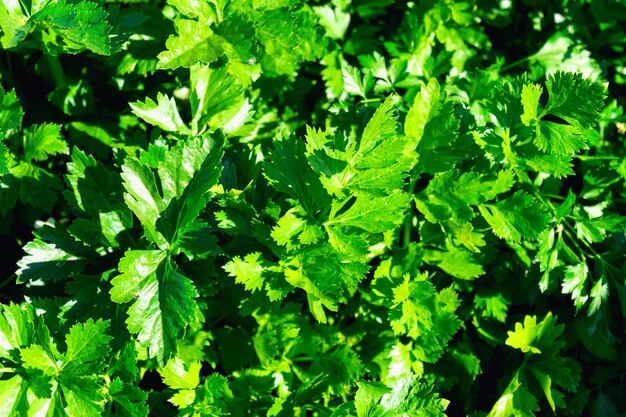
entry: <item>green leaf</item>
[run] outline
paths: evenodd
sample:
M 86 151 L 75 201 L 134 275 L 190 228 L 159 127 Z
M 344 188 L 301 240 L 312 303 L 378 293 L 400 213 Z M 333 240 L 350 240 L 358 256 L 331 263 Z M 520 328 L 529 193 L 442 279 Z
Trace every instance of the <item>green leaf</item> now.
M 0 27 L 3 33 L 0 39 L 4 48 L 9 48 L 14 47 L 35 29 L 33 23 L 29 21 L 30 15 L 37 12 L 48 3 L 47 1 L 31 4 L 29 9 L 24 10 L 22 5 L 18 1 L 12 0 L 3 0 L 0 10 Z
M 163 200 L 168 206 L 157 226 L 165 233 L 165 237 L 171 242 L 175 242 L 184 235 L 183 231 L 195 220 L 207 204 L 209 189 L 217 183 L 222 171 L 221 161 L 223 154 L 221 143 L 215 140 L 196 138 L 171 148 L 166 155 L 164 161 L 160 162 L 158 170 L 163 194 Z
M 184 67 L 188 68 L 197 63 L 209 64 L 217 60 L 225 52 L 226 40 L 222 37 L 214 33 L 210 25 L 205 21 L 201 21 L 177 17 L 174 23 L 177 35 L 172 35 L 167 39 L 166 46 L 167 50 L 162 52 L 158 56 L 159 62 L 158 66 L 162 69 L 175 69 L 180 67 Z
M 5 1 L 0 13 L 0 24 L 3 34 L 1 41 L 4 48 L 12 48 L 16 46 L 30 33 L 38 29 L 44 33 L 49 30 L 54 36 L 43 36 L 43 47 L 57 53 L 62 52 L 77 53 L 87 49 L 102 55 L 108 55 L 112 52 L 109 34 L 112 28 L 107 21 L 108 14 L 97 3 L 86 1 L 68 4 L 64 0 L 52 1 L 44 0 L 23 6 L 13 1 Z M 60 43 L 55 37 L 60 37 Z
M 233 260 L 226 264 L 223 268 L 231 276 L 236 278 L 236 282 L 244 284 L 246 290 L 253 292 L 262 288 L 264 284 L 263 273 L 266 267 L 267 269 L 266 263 L 261 257 L 261 253 L 256 252 L 247 255 L 242 259 L 239 257 L 234 257 Z
M 459 161 L 466 159 L 468 144 L 460 143 L 458 137 L 459 121 L 455 116 L 455 111 L 453 103 L 447 99 L 445 93 L 436 80 L 432 79 L 427 85 L 422 87 L 420 91 L 416 96 L 407 116 L 404 127 L 406 136 L 416 148 L 418 161 L 415 170 L 419 173 L 435 173 L 450 170 Z
M 76 53 L 87 49 L 101 55 L 109 55 L 112 51 L 109 35 L 112 29 L 107 20 L 108 14 L 99 4 L 89 1 L 68 4 L 62 0 L 51 2 L 44 8 L 32 16 L 32 20 L 43 26 L 47 26 L 60 35 L 63 40 L 61 48 L 64 52 Z
M 548 77 L 546 81 L 546 88 L 549 93 L 549 100 L 542 114 L 549 114 L 555 116 L 560 117 L 579 130 L 584 130 L 595 126 L 602 108 L 604 99 L 606 94 L 605 89 L 602 85 L 583 78 L 581 74 L 558 72 Z
M 381 143 L 374 149 L 366 154 L 360 149 L 354 157 L 350 157 L 350 168 L 335 176 L 341 178 L 343 183 L 347 178 L 347 183 L 341 185 L 338 191 L 345 187 L 346 191 L 357 192 L 361 191 L 378 196 L 386 196 L 393 190 L 402 189 L 410 168 L 414 161 L 412 157 L 414 151 L 406 149 L 406 141 L 404 137 L 397 136 L 389 138 Z M 330 190 L 325 181 L 326 188 Z
M 562 284 L 562 293 L 567 294 L 571 294 L 572 299 L 574 302 L 577 310 L 584 306 L 588 299 L 588 292 L 587 288 L 589 271 L 586 263 L 581 263 L 573 266 L 568 266 L 565 268 L 565 272 Z
M 345 13 L 338 7 L 333 8 L 327 4 L 323 6 L 317 6 L 313 8 L 315 12 L 320 18 L 320 23 L 326 30 L 326 34 L 333 39 L 343 39 L 344 36 L 349 26 L 351 18 L 349 13 Z
M 279 8 L 259 13 L 252 12 L 251 16 L 254 20 L 257 40 L 263 45 L 265 53 L 261 56 L 260 61 L 264 71 L 269 74 L 292 76 L 294 72 L 298 69 L 301 62 L 321 57 L 326 47 L 325 39 L 318 33 L 317 18 L 310 9 L 305 8 L 295 11 L 289 11 Z M 301 42 L 301 39 L 307 39 L 307 42 Z M 278 26 L 276 22 L 284 22 Z
M 514 165 L 524 165 L 535 171 L 552 175 L 557 178 L 574 174 L 572 167 L 572 156 L 580 151 L 588 148 L 587 139 L 591 137 L 590 129 L 595 125 L 603 105 L 604 95 L 604 87 L 587 79 L 582 79 L 580 74 L 558 72 L 547 78 L 546 87 L 549 97 L 545 107 L 542 111 L 540 101 L 543 89 L 538 84 L 524 83 L 525 77 L 519 78 L 509 86 L 505 97 L 508 101 L 521 89 L 521 103 L 524 111 L 520 118 L 521 122 L 530 129 L 518 125 L 514 131 L 502 136 L 503 141 L 502 145 L 503 155 Z M 532 135 L 534 130 L 533 147 L 529 146 L 526 141 L 519 141 L 516 136 L 525 137 Z M 500 107 L 497 113 L 502 113 L 506 107 Z M 515 141 L 510 147 L 511 138 Z M 506 117 L 514 113 L 509 111 Z
M 197 305 L 194 299 L 198 295 L 191 281 L 174 270 L 166 253 L 158 250 L 128 250 L 120 261 L 118 268 L 121 274 L 111 281 L 111 300 L 117 303 L 126 303 L 135 300 L 129 308 L 126 322 L 131 333 L 136 334 L 140 345 L 148 348 L 149 355 L 158 359 L 159 363 L 163 363 L 177 352 L 177 341 L 183 337 L 186 327 L 198 319 Z
M 508 337 L 505 342 L 507 345 L 520 350 L 525 353 L 529 351 L 533 353 L 540 354 L 541 350 L 535 345 L 541 334 L 543 321 L 537 326 L 537 316 L 526 316 L 523 323 L 515 323 L 515 331 L 508 331 Z M 551 315 L 547 315 L 547 319 L 551 317 Z
M 259 252 L 255 252 L 247 255 L 243 258 L 236 256 L 229 262 L 222 267 L 231 277 L 235 277 L 235 282 L 244 284 L 246 289 L 253 292 L 264 288 L 270 300 L 274 301 L 283 299 L 287 293 L 293 290 L 293 287 L 285 281 L 282 269 L 277 265 L 265 260 Z
M 537 370 L 533 368 L 533 374 L 539 383 L 548 402 L 553 412 L 557 411 L 556 410 L 555 401 L 553 397 L 552 390 L 552 382 L 551 377 L 547 374 Z
M 626 72 L 622 59 L 626 7 L 609 0 L 549 3 L 496 1 L 290 0 L 0 0 L 1 83 L 0 100 L 0 265 L 0 295 L 24 302 L 0 306 L 0 416 L 81 417 L 213 416 L 434 417 L 445 416 L 447 391 L 458 401 L 449 413 L 511 417 L 618 414 L 623 384 L 620 350 L 626 304 L 624 277 L 624 113 L 621 98 Z M 512 27 L 527 28 L 517 37 L 492 38 Z M 519 25 L 520 7 L 532 11 L 530 20 Z M 495 359 L 507 363 L 477 377 Z M 558 308 L 562 322 L 547 314 L 545 306 Z M 10 261 L 22 253 L 15 275 Z
M 554 155 L 538 154 L 525 159 L 526 164 L 532 169 L 537 172 L 550 174 L 557 178 L 561 178 L 575 174 L 571 157 L 562 155 Z
M 409 275 L 405 275 L 403 283 L 393 289 L 394 298 L 393 303 L 394 310 L 390 311 L 391 324 L 395 333 L 407 334 L 410 338 L 415 338 L 424 332 L 430 330 L 432 326 L 432 316 L 434 312 L 432 301 L 436 293 L 433 285 L 427 281 L 428 277 L 428 273 L 422 273 L 412 280 Z
M 310 244 L 315 243 L 323 237 L 323 232 L 319 226 L 311 224 L 304 219 L 299 217 L 304 214 L 295 209 L 291 209 L 280 218 L 277 224 L 273 229 L 271 233 L 272 238 L 281 246 L 286 246 L 288 250 L 294 248 L 302 244 Z
M 357 261 L 367 263 L 370 252 L 369 243 L 364 235 L 355 233 L 344 233 L 341 228 L 332 228 L 326 228 L 330 245 L 339 253 L 354 261 Z
M 346 93 L 362 97 L 363 99 L 367 99 L 369 93 L 376 83 L 370 71 L 364 69 L 362 72 L 357 68 L 344 63 L 341 68 L 343 88 Z
M 214 14 L 209 2 L 203 1 L 197 1 L 191 2 L 184 0 L 168 0 L 167 3 L 174 8 L 180 13 L 191 18 L 197 18 L 202 17 L 211 18 Z
M 356 410 L 357 416 L 379 415 L 383 414 L 382 410 L 376 411 L 383 396 L 392 392 L 392 390 L 384 384 L 377 382 L 369 382 L 363 381 L 358 383 L 359 388 L 355 396 L 354 406 Z
M 70 415 L 79 415 L 89 417 L 94 417 L 101 416 L 104 408 L 105 396 L 98 384 L 91 378 L 79 378 L 73 377 L 71 378 L 63 379 L 60 385 L 63 391 L 64 397 L 67 401 L 67 405 Z
M 0 176 L 3 176 L 10 173 L 9 167 L 10 161 L 9 156 L 9 152 L 7 148 L 4 144 L 0 143 Z
M 65 339 L 67 349 L 64 358 L 64 364 L 70 364 L 75 367 L 80 365 L 83 370 L 88 369 L 88 363 L 103 362 L 107 357 L 110 350 L 108 344 L 113 338 L 105 333 L 109 327 L 109 322 L 100 320 L 94 321 L 89 318 L 86 322 L 77 324 L 71 327 Z
M 572 126 L 542 120 L 537 123 L 535 140 L 533 142 L 540 150 L 558 155 L 571 155 L 577 153 L 582 149 L 586 149 L 587 145 L 584 137 Z
M 437 266 L 450 275 L 457 278 L 469 280 L 474 279 L 484 274 L 485 272 L 482 266 L 472 255 L 469 251 L 457 247 L 447 243 L 446 250 L 429 250 L 424 253 L 424 261 Z
M 485 219 L 493 229 L 494 234 L 499 237 L 514 242 L 518 242 L 522 239 L 534 240 L 538 235 L 549 223 L 549 218 L 545 210 L 534 198 L 518 190 L 514 195 L 503 200 L 495 204 L 486 204 L 479 206 L 479 210 Z
M 523 325 L 520 323 L 516 323 L 514 332 L 509 331 L 507 339 L 505 343 L 508 345 L 521 350 L 525 353 L 529 351 L 533 353 L 540 353 L 545 355 L 557 353 L 563 347 L 564 343 L 557 340 L 562 333 L 565 327 L 564 325 L 556 325 L 557 319 L 549 312 L 541 322 L 537 323 L 537 316 L 526 316 Z
M 608 317 L 605 313 L 604 309 L 600 309 L 596 314 L 579 316 L 574 322 L 574 328 L 579 339 L 586 349 L 595 356 L 604 360 L 612 361 L 620 356 L 616 347 L 619 339 L 615 336 L 609 326 L 609 322 Z
M 429 80 L 428 84 L 421 87 L 420 92 L 416 95 L 413 103 L 407 114 L 404 127 L 405 135 L 417 146 L 420 142 L 423 136 L 429 121 L 438 117 L 442 109 L 445 96 L 442 97 L 439 84 L 435 78 Z
M 109 322 L 100 320 L 95 322 L 90 319 L 83 324 L 77 324 L 71 327 L 66 338 L 67 351 L 63 356 L 64 365 L 59 377 L 59 383 L 63 390 L 64 396 L 67 401 L 69 412 L 76 415 L 95 416 L 100 416 L 104 408 L 105 396 L 99 380 L 93 376 L 102 372 L 105 365 L 105 360 L 110 350 L 108 344 L 111 339 L 105 332 L 109 327 Z
M 23 392 L 22 388 L 23 380 L 19 375 L 14 376 L 14 377 L 0 381 L 0 413 L 7 416 L 12 415 L 24 415 L 28 410 L 28 403 L 23 400 Z
M 135 214 L 141 222 L 148 237 L 154 242 L 158 244 L 162 244 L 164 240 L 162 236 L 156 229 L 156 223 L 160 214 L 166 207 L 165 203 L 159 194 L 153 172 L 147 167 L 134 158 L 127 157 L 123 166 L 121 176 L 124 181 L 123 185 L 127 192 L 124 196 L 127 205 Z
M 56 124 L 42 124 L 24 130 L 24 158 L 26 162 L 35 161 L 41 161 L 47 159 L 49 156 L 57 154 L 69 154 L 69 149 L 66 142 L 61 137 L 60 130 L 61 126 Z
M 531 63 L 539 63 L 548 75 L 559 71 L 563 71 L 575 73 L 580 73 L 586 78 L 591 78 L 595 80 L 601 73 L 601 69 L 597 62 L 591 57 L 591 53 L 580 44 L 576 44 L 565 32 L 557 32 L 548 39 L 541 49 L 530 57 Z
M 484 309 L 482 316 L 492 318 L 502 323 L 504 323 L 507 317 L 507 313 L 510 302 L 504 294 L 492 294 L 487 293 L 485 294 L 476 294 L 474 298 L 474 304 L 477 308 Z
M 459 170 L 453 170 L 436 174 L 425 189 L 414 198 L 418 210 L 424 214 L 430 223 L 442 223 L 449 220 L 460 222 L 467 222 L 475 216 L 472 206 L 476 206 L 494 198 L 498 195 L 507 192 L 514 184 L 514 174 L 510 171 L 499 171 L 497 178 L 490 175 L 467 172 L 459 175 Z
M 77 219 L 69 228 L 70 233 L 87 243 L 95 245 L 104 243 L 116 248 L 119 244 L 117 236 L 132 227 L 132 214 L 123 202 L 123 189 L 119 176 L 111 172 L 91 157 L 75 147 L 72 153 L 72 162 L 67 164 L 68 174 L 65 178 L 71 189 L 65 192 L 65 197 L 74 207 L 90 217 L 90 220 L 84 219 Z
M 108 391 L 112 398 L 112 406 L 108 415 L 105 411 L 105 416 L 136 417 L 147 417 L 149 412 L 148 406 L 145 403 L 148 397 L 147 393 L 135 386 L 125 383 L 119 378 L 114 378 L 109 386 Z
M 502 80 L 495 84 L 491 94 L 491 97 L 486 106 L 490 114 L 495 116 L 497 125 L 504 129 L 509 129 L 510 132 L 516 132 L 523 128 L 521 117 L 524 111 L 522 104 L 522 100 L 520 100 L 522 89 L 528 78 L 526 74 L 515 78 L 509 82 Z M 496 132 L 497 136 L 501 136 L 501 132 Z
M 359 146 L 359 151 L 366 154 L 373 150 L 379 143 L 388 139 L 396 134 L 397 122 L 397 118 L 393 115 L 394 107 L 391 95 L 376 109 L 374 114 L 367 124 L 362 134 Z
M 471 223 L 465 223 L 457 224 L 452 222 L 448 222 L 445 227 L 453 234 L 456 243 L 463 245 L 467 249 L 474 253 L 478 253 L 482 250 L 480 248 L 485 246 L 486 244 L 483 233 L 475 230 Z
M 177 356 L 168 361 L 167 365 L 159 370 L 159 373 L 163 379 L 163 382 L 169 387 L 175 389 L 195 389 L 200 383 L 199 375 L 202 364 L 199 362 L 192 362 L 186 367 L 182 361 Z
M 335 310 L 337 301 L 344 300 L 347 293 L 355 288 L 359 282 L 365 278 L 365 273 L 369 270 L 368 266 L 357 260 L 350 259 L 334 250 L 330 245 L 324 245 L 320 247 L 307 247 L 300 250 L 293 256 L 284 272 L 286 281 L 295 287 L 304 289 L 308 293 L 316 297 L 329 309 Z
M 238 7 L 241 11 L 245 11 L 249 12 L 256 11 L 261 12 L 261 11 L 278 9 L 285 8 L 289 8 L 299 4 L 301 2 L 298 0 L 244 0 Z
M 137 364 L 137 359 L 135 356 L 135 342 L 129 339 L 123 346 L 109 361 L 109 365 L 107 369 L 110 376 L 119 378 L 124 382 L 137 382 L 139 379 L 139 370 Z
M 531 125 L 538 120 L 538 112 L 540 112 L 539 103 L 543 90 L 543 88 L 537 84 L 532 83 L 523 85 L 521 96 L 524 112 L 521 117 L 522 122 L 527 126 Z
M 439 398 L 437 393 L 433 392 L 433 387 L 423 382 L 419 382 L 416 376 L 412 375 L 405 378 L 400 378 L 391 382 L 389 386 L 380 383 L 366 382 L 359 382 L 355 399 L 356 417 L 378 416 L 382 417 L 423 416 L 444 417 L 449 401 Z
M 555 213 L 556 221 L 560 221 L 571 213 L 572 208 L 576 201 L 576 195 L 570 190 L 567 191 L 567 196 L 563 202 L 556 208 Z
M 302 61 L 321 57 L 325 47 L 324 38 L 318 35 L 315 16 L 308 8 L 292 11 L 276 7 L 266 8 L 257 3 L 249 6 L 244 3 L 232 9 L 232 12 L 217 16 L 212 8 L 203 3 L 192 8 L 178 2 L 173 5 L 182 13 L 174 20 L 176 34 L 169 37 L 166 43 L 167 50 L 159 54 L 159 67 L 165 69 L 174 69 L 182 66 L 188 68 L 196 64 L 210 64 L 225 55 L 228 59 L 229 72 L 246 84 L 259 75 L 254 63 L 259 60 L 263 70 L 269 74 L 292 76 Z M 262 45 L 262 53 L 256 49 L 257 45 Z M 307 39 L 307 43 L 301 43 L 299 39 Z M 277 20 L 286 24 L 276 25 Z
M 269 155 L 269 162 L 264 163 L 264 173 L 274 188 L 297 199 L 310 216 L 315 217 L 330 205 L 330 197 L 313 171 L 307 163 L 304 144 L 294 136 L 274 141 L 274 148 Z
M 395 334 L 404 334 L 415 341 L 411 355 L 421 361 L 430 362 L 436 362 L 444 352 L 445 348 L 462 323 L 454 314 L 460 303 L 454 290 L 449 287 L 437 293 L 434 286 L 428 281 L 428 273 L 419 274 L 415 279 L 410 279 L 408 274 L 404 276 L 404 281 L 393 289 L 393 304 L 389 311 L 390 323 Z
M 232 415 L 231 408 L 231 404 L 237 403 L 226 378 L 215 373 L 207 377 L 203 385 L 196 391 L 193 402 L 185 401 L 184 404 L 189 404 L 191 407 L 185 410 L 193 410 L 197 413 L 202 412 L 212 416 L 227 416 Z M 178 405 L 182 409 L 186 409 L 181 406 L 181 396 L 191 392 L 183 390 L 172 397 L 171 402 Z
M 534 396 L 529 391 L 525 381 L 516 373 L 503 394 L 493 407 L 487 417 L 508 417 L 517 415 L 526 416 L 535 416 L 534 412 L 540 410 L 540 408 Z
M 214 69 L 206 65 L 195 65 L 190 69 L 191 73 L 191 92 L 190 101 L 193 118 L 191 124 L 193 133 L 199 133 L 203 131 L 208 123 L 213 128 L 219 127 L 226 130 L 227 121 L 218 121 L 221 123 L 209 123 L 219 115 L 227 112 L 235 108 L 240 108 L 244 102 L 245 98 L 244 91 L 240 82 L 232 75 L 228 73 L 225 67 Z
M 11 174 L 17 181 L 11 182 L 13 187 L 17 188 L 17 192 L 21 201 L 47 212 L 51 211 L 57 201 L 57 193 L 63 189 L 62 181 L 56 176 L 42 168 L 31 163 L 22 161 L 10 168 Z
M 210 256 L 214 256 L 223 254 L 222 250 L 218 244 L 217 237 L 213 234 L 214 230 L 205 223 L 198 221 L 191 223 L 182 229 L 178 230 L 178 237 L 174 245 L 190 259 L 205 259 Z
M 591 301 L 587 313 L 589 317 L 599 312 L 602 307 L 607 305 L 607 301 L 609 294 L 609 287 L 604 277 L 599 278 L 591 289 L 590 294 Z
M 414 152 L 403 136 L 397 135 L 397 124 L 390 97 L 378 108 L 365 127 L 359 144 L 353 139 L 343 140 L 340 136 L 327 131 L 307 129 L 306 156 L 313 170 L 320 175 L 320 180 L 326 190 L 331 194 L 341 198 L 350 193 L 363 192 L 382 197 L 404 187 L 404 181 L 414 160 Z
M 2 342 L 0 345 L 0 358 L 8 358 L 20 348 L 32 345 L 37 344 L 45 348 L 49 347 L 49 332 L 41 317 L 36 315 L 35 310 L 31 304 L 16 304 L 12 303 L 7 305 L 0 305 L 0 339 Z
M 55 282 L 72 276 L 82 271 L 89 259 L 95 256 L 94 250 L 77 241 L 65 230 L 59 227 L 55 228 L 46 225 L 34 233 L 36 239 L 26 244 L 23 248 L 27 255 L 22 258 L 18 263 L 19 268 L 16 272 L 19 282 L 34 282 L 40 280 Z
M 208 69 L 208 65 L 219 59 L 223 59 L 228 61 L 227 65 L 216 71 L 231 74 L 231 78 L 239 80 L 243 85 L 248 85 L 259 76 L 260 67 L 257 62 L 259 55 L 257 33 L 253 18 L 259 15 L 253 11 L 251 15 L 234 11 L 221 16 L 217 16 L 214 9 L 206 2 L 196 2 L 192 7 L 179 1 L 173 5 L 188 18 L 178 15 L 175 20 L 176 35 L 170 35 L 166 42 L 166 50 L 159 54 L 158 67 L 166 69 L 174 69 L 180 67 L 191 68 L 192 78 L 192 86 L 194 74 L 200 68 Z M 221 106 L 231 106 L 232 102 L 221 102 Z M 202 74 L 200 78 L 206 77 Z
M 173 97 L 171 98 L 166 95 L 159 92 L 157 95 L 157 103 L 150 98 L 146 98 L 145 102 L 138 101 L 129 104 L 133 113 L 148 123 L 157 126 L 166 131 L 184 134 L 189 134 L 190 131 L 181 118 L 175 101 Z
M 106 334 L 109 328 L 109 321 L 87 319 L 85 323 L 79 323 L 70 327 L 68 332 L 57 322 L 53 327 L 65 334 L 66 354 L 59 352 L 48 328 L 39 314 L 31 304 L 14 305 L 7 306 L 0 306 L 0 360 L 8 359 L 14 364 L 12 369 L 3 370 L 19 374 L 10 383 L 0 382 L 0 397 L 6 395 L 4 389 L 8 389 L 9 396 L 2 398 L 10 402 L 0 406 L 3 410 L 18 410 L 25 415 L 34 415 L 63 407 L 68 415 L 78 415 L 90 417 L 100 416 L 104 409 L 105 400 L 102 375 L 105 367 L 105 359 L 110 350 L 108 344 L 112 338 Z M 19 348 L 21 362 L 13 356 Z M 14 391 L 19 382 L 20 389 L 19 394 Z M 58 321 L 57 317 L 48 317 L 48 320 Z
M 15 133 L 20 130 L 22 123 L 23 111 L 14 89 L 7 92 L 0 86 L 0 141 L 1 141 L 11 136 Z M 2 22 L 2 12 L 0 8 L 0 22 Z M 2 23 L 0 23 L 0 27 L 4 27 Z
M 366 194 L 356 194 L 356 200 L 347 210 L 332 217 L 323 224 L 327 227 L 353 227 L 361 229 L 370 233 L 378 233 L 393 229 L 402 222 L 404 213 L 408 207 L 410 199 L 408 195 L 397 190 L 385 197 L 372 197 Z M 343 203 L 333 203 L 333 212 L 337 211 Z
M 558 339 L 564 331 L 564 325 L 556 325 L 556 318 L 549 312 L 541 322 L 537 323 L 537 316 L 525 316 L 524 323 L 515 323 L 515 331 L 509 331 L 505 344 L 520 350 L 526 354 L 524 361 L 514 374 L 512 379 L 502 396 L 494 406 L 489 416 L 508 416 L 512 412 L 518 412 L 522 415 L 532 415 L 539 409 L 535 394 L 541 391 L 554 413 L 557 407 L 566 408 L 565 396 L 559 389 L 575 392 L 580 381 L 581 368 L 573 359 L 560 357 L 560 351 L 566 343 Z
M 65 194 L 75 208 L 92 215 L 101 212 L 109 212 L 118 211 L 126 207 L 124 204 L 119 202 L 121 194 L 123 190 L 116 174 L 111 172 L 101 164 L 97 162 L 93 156 L 87 154 L 75 147 L 71 154 L 72 162 L 67 164 L 68 173 L 66 180 L 72 190 Z
M 7 174 L 11 172 L 9 169 L 9 165 L 11 162 L 9 154 L 9 150 L 4 144 L 0 143 L 0 177 Z
M 57 365 L 47 352 L 39 345 L 34 344 L 25 348 L 21 349 L 20 353 L 21 359 L 25 368 L 32 368 L 42 370 L 47 376 L 52 376 L 58 369 Z
M 603 241 L 609 232 L 618 233 L 626 226 L 626 220 L 623 216 L 607 215 L 602 217 L 590 219 L 578 219 L 578 220 L 575 226 L 576 230 L 576 234 L 579 239 L 583 239 L 590 243 L 595 243 Z

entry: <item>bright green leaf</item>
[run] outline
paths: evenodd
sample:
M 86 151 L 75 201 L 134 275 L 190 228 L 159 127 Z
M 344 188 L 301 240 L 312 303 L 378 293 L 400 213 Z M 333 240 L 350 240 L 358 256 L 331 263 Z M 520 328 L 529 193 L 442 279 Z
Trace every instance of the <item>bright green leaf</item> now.
M 165 252 L 157 250 L 126 251 L 117 268 L 122 274 L 112 279 L 111 300 L 117 303 L 133 302 L 128 311 L 127 325 L 130 332 L 137 335 L 139 343 L 147 348 L 151 357 L 156 357 L 161 364 L 177 352 L 177 341 L 182 338 L 188 325 L 197 320 L 197 306 L 195 300 L 198 295 L 191 281 L 174 270 Z
M 138 101 L 129 104 L 135 114 L 150 124 L 157 126 L 166 131 L 184 134 L 189 134 L 190 131 L 181 118 L 175 100 L 162 93 L 157 93 L 157 103 L 150 98 L 146 98 L 145 102 Z

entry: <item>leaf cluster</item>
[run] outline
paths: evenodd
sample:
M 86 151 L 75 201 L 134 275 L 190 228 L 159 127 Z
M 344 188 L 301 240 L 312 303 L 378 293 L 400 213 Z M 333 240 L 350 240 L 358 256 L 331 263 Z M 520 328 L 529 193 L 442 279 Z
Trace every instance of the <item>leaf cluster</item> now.
M 307 416 L 336 417 L 593 415 L 623 415 L 623 322 L 626 315 L 626 188 L 624 95 L 626 8 L 612 1 L 547 2 L 471 0 L 406 2 L 357 0 L 35 1 L 1 0 L 0 9 L 0 225 L 0 416 Z

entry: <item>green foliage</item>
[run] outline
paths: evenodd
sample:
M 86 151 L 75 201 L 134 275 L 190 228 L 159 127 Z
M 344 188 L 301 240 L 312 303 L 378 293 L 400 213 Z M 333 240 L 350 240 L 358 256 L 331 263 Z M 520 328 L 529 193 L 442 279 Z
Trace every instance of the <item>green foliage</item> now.
M 159 371 L 165 384 L 169 387 L 177 391 L 169 401 L 181 410 L 181 416 L 224 416 L 229 415 L 228 404 L 235 401 L 226 379 L 220 375 L 214 374 L 205 379 L 204 384 L 200 385 L 199 372 L 202 365 L 198 362 L 194 362 L 189 365 L 189 369 L 185 369 L 183 364 L 178 358 L 174 358 L 164 367 Z
M 123 199 L 140 221 L 146 238 L 159 248 L 158 250 L 128 250 L 119 262 L 118 269 L 121 274 L 112 280 L 111 301 L 118 303 L 126 303 L 136 299 L 128 311 L 128 328 L 131 333 L 137 333 L 139 343 L 148 348 L 149 356 L 158 358 L 161 363 L 177 351 L 176 342 L 184 333 L 186 326 L 198 319 L 200 313 L 194 299 L 199 295 L 190 280 L 176 271 L 172 258 L 177 253 L 185 250 L 188 244 L 187 240 L 197 238 L 188 235 L 205 226 L 196 219 L 206 205 L 210 188 L 216 183 L 220 173 L 218 162 L 221 157 L 220 145 L 214 141 L 196 138 L 173 147 L 158 164 L 157 170 L 162 192 L 158 190 L 153 171 L 139 160 L 128 157 L 122 167 L 123 186 L 127 189 Z M 189 250 L 193 256 L 193 245 Z
M 570 358 L 564 358 L 560 356 L 560 351 L 565 342 L 558 340 L 564 329 L 563 325 L 556 325 L 556 319 L 549 312 L 542 322 L 537 323 L 537 316 L 526 316 L 523 323 L 515 323 L 515 332 L 509 331 L 505 344 L 520 350 L 526 354 L 522 363 L 515 373 L 511 381 L 503 394 L 494 406 L 488 416 L 532 415 L 540 410 L 535 392 L 541 392 L 553 412 L 557 412 L 555 407 L 566 408 L 565 396 L 558 388 L 571 392 L 575 391 L 580 381 L 581 366 Z
M 26 39 L 29 34 L 34 32 L 38 35 L 38 40 L 32 43 L 54 55 L 61 52 L 70 53 L 77 53 L 86 49 L 102 55 L 108 55 L 112 52 L 109 37 L 112 28 L 107 21 L 107 14 L 97 3 L 91 2 L 66 3 L 65 1 L 46 1 L 24 4 L 9 0 L 5 0 L 0 11 L 0 27 L 3 33 L 1 41 L 4 48 L 12 48 L 17 46 Z
M 42 161 L 48 160 L 50 156 L 69 153 L 68 145 L 61 135 L 61 126 L 53 123 L 45 123 L 22 128 L 23 111 L 19 101 L 14 91 L 5 92 L 0 85 L 0 96 L 2 100 L 0 123 L 0 131 L 2 138 L 0 144 L 0 177 L 3 185 L 0 194 L 2 201 L 0 205 L 0 213 L 5 213 L 12 209 L 18 199 L 33 206 L 47 211 L 51 210 L 57 199 L 57 193 L 63 188 L 61 181 L 42 165 Z
M 417 378 L 413 375 L 408 377 L 396 380 L 391 386 L 379 383 L 369 382 L 360 382 L 355 397 L 354 404 L 346 403 L 331 416 L 354 416 L 358 417 L 371 416 L 387 416 L 391 417 L 402 416 L 445 416 L 444 412 L 448 405 L 448 401 L 437 398 L 437 395 L 432 393 L 428 387 L 416 382 Z
M 622 356 L 626 310 L 626 182 L 624 88 L 626 81 L 626 6 L 606 0 L 569 2 L 489 1 L 296 0 L 32 1 L 0 1 L 0 322 L 0 416 L 182 416 L 355 417 L 446 416 L 622 415 L 625 366 Z
M 167 49 L 159 54 L 159 67 L 163 69 L 189 68 L 196 64 L 210 64 L 223 57 L 228 59 L 228 71 L 246 85 L 258 77 L 261 72 L 270 76 L 293 75 L 303 61 L 319 58 L 324 51 L 325 41 L 318 33 L 314 15 L 310 9 L 303 7 L 293 7 L 293 2 L 271 2 L 243 1 L 230 5 L 216 4 L 208 0 L 202 0 L 191 6 L 185 2 L 176 0 L 167 2 L 179 12 L 174 21 L 176 34 L 168 37 L 166 44 Z
M 4 366 L 13 366 L 13 376 L 0 382 L 3 388 L 3 412 L 7 415 L 34 415 L 38 413 L 66 416 L 76 415 L 99 416 L 103 414 L 107 402 L 116 401 L 116 392 L 110 379 L 115 373 L 110 364 L 110 350 L 109 343 L 112 338 L 108 334 L 109 322 L 100 320 L 94 322 L 92 319 L 71 326 L 63 338 L 65 348 L 61 354 L 46 324 L 31 304 L 21 305 L 3 305 L 0 317 L 0 335 L 4 343 L 0 354 Z M 135 398 L 129 400 L 136 412 L 131 415 L 145 415 L 145 395 L 135 390 Z M 118 378 L 114 381 L 119 387 L 124 385 L 123 379 Z M 113 386 L 113 392 L 108 391 Z

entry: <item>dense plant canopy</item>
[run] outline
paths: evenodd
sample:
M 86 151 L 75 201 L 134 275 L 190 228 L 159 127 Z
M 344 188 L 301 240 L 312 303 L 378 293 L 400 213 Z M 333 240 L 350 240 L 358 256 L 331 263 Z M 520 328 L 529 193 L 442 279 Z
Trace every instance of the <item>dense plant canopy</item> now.
M 0 416 L 212 416 L 325 417 L 625 415 L 624 320 L 626 316 L 626 115 L 626 3 L 619 0 L 536 1 L 434 0 L 411 2 L 384 0 L 181 0 L 153 1 L 1 0 L 0 5 L 0 292 Z

